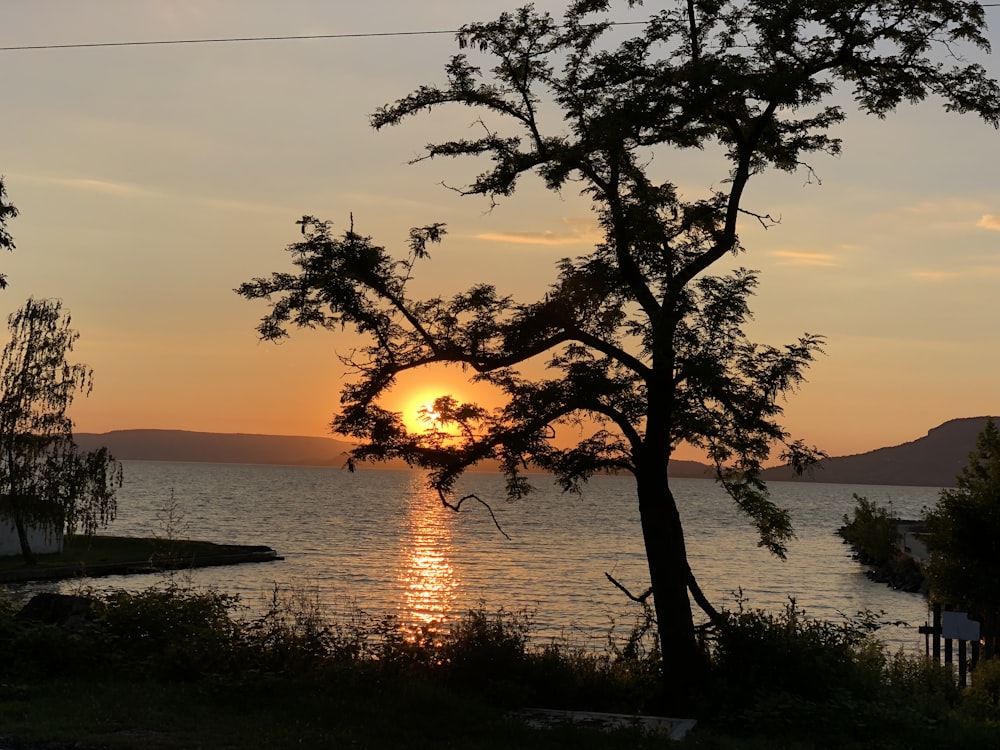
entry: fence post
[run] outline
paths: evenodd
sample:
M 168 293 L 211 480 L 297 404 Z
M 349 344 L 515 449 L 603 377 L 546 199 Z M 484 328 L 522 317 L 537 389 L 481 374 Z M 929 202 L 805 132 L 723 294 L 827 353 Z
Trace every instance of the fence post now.
M 966 687 L 967 681 L 967 668 L 966 657 L 967 649 L 965 640 L 958 640 L 958 664 L 959 686 L 962 688 Z
M 933 658 L 936 663 L 940 663 L 941 653 L 940 637 L 942 621 L 942 609 L 940 603 L 934 603 L 932 608 L 933 616 L 932 622 L 933 628 L 932 635 L 932 652 Z

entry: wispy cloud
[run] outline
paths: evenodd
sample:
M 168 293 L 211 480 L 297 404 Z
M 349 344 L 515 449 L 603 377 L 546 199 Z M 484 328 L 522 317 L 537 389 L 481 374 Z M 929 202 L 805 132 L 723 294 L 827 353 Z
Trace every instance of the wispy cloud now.
M 475 238 L 487 241 L 529 245 L 550 246 L 593 245 L 603 241 L 604 237 L 598 225 L 592 219 L 582 218 L 564 218 L 560 221 L 564 227 L 562 231 L 555 231 L 549 230 L 538 232 L 502 232 L 477 234 Z
M 968 230 L 973 226 L 1000 231 L 1000 216 L 982 213 L 989 205 L 980 200 L 960 198 L 950 198 L 933 201 L 925 201 L 903 207 L 898 215 L 902 222 L 908 229 L 920 231 L 933 230 L 953 231 L 958 230 Z
M 73 189 L 97 192 L 125 197 L 137 197 L 146 198 L 159 196 L 159 192 L 129 183 L 87 178 L 23 175 L 21 179 L 38 183 L 59 186 Z
M 977 227 L 995 231 L 1000 231 L 1000 216 L 992 214 L 983 214 L 976 224 Z
M 955 280 L 969 274 L 955 271 L 928 271 L 915 271 L 910 274 L 915 279 L 928 282 L 943 282 Z
M 960 270 L 929 270 L 913 271 L 908 275 L 920 281 L 933 282 L 943 282 L 963 280 L 973 280 L 994 279 L 1000 275 L 1000 266 L 993 264 L 981 264 Z
M 777 250 L 771 252 L 770 255 L 781 259 L 784 265 L 819 266 L 830 267 L 839 265 L 836 256 L 828 253 L 820 253 L 796 250 Z
M 287 214 L 291 209 L 280 205 L 243 200 L 239 198 L 222 197 L 190 193 L 178 194 L 166 191 L 156 190 L 129 183 L 87 178 L 27 175 L 18 175 L 19 179 L 36 183 L 121 197 L 145 199 L 155 198 L 162 201 L 175 201 L 234 211 L 258 213 L 267 212 Z

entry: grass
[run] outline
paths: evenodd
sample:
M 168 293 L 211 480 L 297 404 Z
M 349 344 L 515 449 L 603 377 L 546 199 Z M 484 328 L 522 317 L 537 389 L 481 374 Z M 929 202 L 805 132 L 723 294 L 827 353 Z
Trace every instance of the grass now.
M 63 552 L 37 555 L 37 563 L 32 569 L 48 571 L 61 568 L 78 569 L 105 565 L 143 563 L 177 559 L 189 561 L 220 556 L 241 554 L 263 549 L 259 547 L 238 545 L 224 545 L 208 542 L 135 537 L 70 535 L 65 538 Z M 26 567 L 21 556 L 0 557 L 0 579 L 5 572 L 24 571 Z
M 663 739 L 633 730 L 607 733 L 581 727 L 559 727 L 548 730 L 532 729 L 511 718 L 507 711 L 465 694 L 418 679 L 316 681 L 281 678 L 238 683 L 205 681 L 194 683 L 71 680 L 0 687 L 0 724 L 3 734 L 23 741 L 80 743 L 84 746 L 112 750 L 141 747 L 151 750 L 227 748 L 280 750 L 307 747 L 416 748 L 522 748 L 563 748 L 573 750 L 663 747 Z

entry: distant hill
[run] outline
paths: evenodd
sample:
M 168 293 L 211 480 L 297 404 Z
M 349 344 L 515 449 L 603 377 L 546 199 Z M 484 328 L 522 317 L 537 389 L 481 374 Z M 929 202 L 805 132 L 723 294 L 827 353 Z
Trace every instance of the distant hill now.
M 809 481 L 858 484 L 876 484 L 935 487 L 953 487 L 958 474 L 968 461 L 969 453 L 975 448 L 977 437 L 984 427 L 987 416 L 951 420 L 930 430 L 926 436 L 897 446 L 883 448 L 860 454 L 831 458 L 820 462 L 811 473 L 803 477 L 796 477 L 788 467 L 780 467 L 764 470 L 764 479 L 771 481 Z
M 346 452 L 352 448 L 350 443 L 329 438 L 317 437 L 211 433 L 174 430 L 138 429 L 114 431 L 101 434 L 83 433 L 74 435 L 77 442 L 86 451 L 106 446 L 115 457 L 121 460 L 157 460 L 191 462 L 277 464 L 296 465 L 341 466 L 346 460 Z
M 75 436 L 79 446 L 88 450 L 106 445 L 115 457 L 124 460 L 148 460 L 329 466 L 342 466 L 353 444 L 331 438 L 315 437 L 212 433 L 172 430 L 141 429 L 115 431 L 102 434 L 82 433 Z M 788 467 L 766 469 L 762 474 L 767 481 L 811 481 L 835 483 L 950 487 L 965 464 L 985 423 L 986 416 L 952 420 L 930 430 L 926 436 L 901 445 L 874 450 L 866 453 L 825 459 L 806 477 L 796 477 Z M 670 465 L 670 476 L 689 478 L 712 477 L 713 471 L 699 462 L 674 460 Z M 405 468 L 402 460 L 377 465 L 384 468 Z M 496 470 L 496 463 L 482 466 L 481 470 Z
M 351 443 L 330 438 L 316 437 L 213 433 L 176 430 L 137 429 L 114 431 L 102 434 L 79 433 L 74 436 L 81 449 L 92 450 L 105 445 L 118 460 L 155 460 L 189 462 L 235 463 L 328 466 L 343 466 L 346 460 L 348 451 L 353 447 Z M 672 461 L 670 467 L 672 477 L 702 477 L 711 475 L 708 467 L 693 461 Z M 407 465 L 399 460 L 377 465 L 383 468 L 402 468 Z M 497 464 L 480 467 L 484 470 L 496 470 Z

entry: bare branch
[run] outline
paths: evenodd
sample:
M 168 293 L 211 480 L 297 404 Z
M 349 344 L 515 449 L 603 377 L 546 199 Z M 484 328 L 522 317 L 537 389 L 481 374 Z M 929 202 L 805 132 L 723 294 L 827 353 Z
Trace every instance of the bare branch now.
M 761 214 L 742 208 L 739 208 L 739 212 L 756 218 L 763 228 L 766 230 L 781 223 L 781 219 L 780 217 L 776 219 L 769 214 Z
M 453 504 L 448 501 L 443 491 L 439 490 L 438 493 L 442 503 L 445 507 L 455 512 L 459 512 L 462 504 L 467 500 L 475 500 L 485 507 L 489 513 L 496 527 L 504 537 L 510 540 L 512 539 L 500 525 L 491 506 L 485 501 L 476 495 L 472 494 L 465 495 Z
M 648 588 L 645 592 L 637 596 L 630 591 L 627 587 L 616 579 L 610 574 L 605 572 L 606 577 L 614 586 L 620 590 L 631 600 L 644 605 L 649 596 L 652 595 L 653 591 L 652 587 Z

